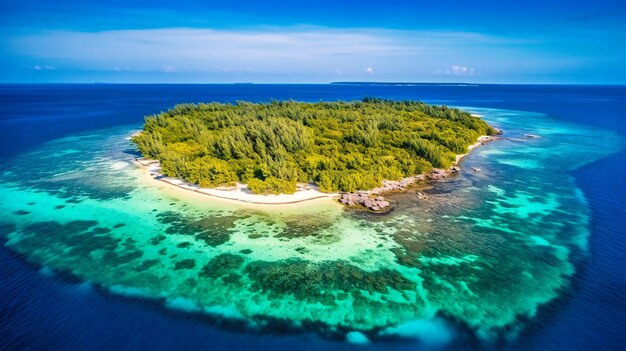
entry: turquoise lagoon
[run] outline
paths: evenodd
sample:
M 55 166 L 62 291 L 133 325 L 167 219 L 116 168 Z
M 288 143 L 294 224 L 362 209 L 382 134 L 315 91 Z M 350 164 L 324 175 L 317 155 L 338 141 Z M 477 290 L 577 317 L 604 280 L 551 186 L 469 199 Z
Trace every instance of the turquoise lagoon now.
M 621 142 L 615 133 L 552 120 L 541 114 L 517 111 L 464 107 L 505 131 L 506 139 L 477 148 L 463 162 L 463 171 L 456 177 L 427 187 L 428 200 L 421 200 L 412 192 L 390 196 L 396 208 L 384 216 L 349 210 L 332 201 L 294 206 L 259 208 L 197 197 L 145 182 L 141 171 L 132 162 L 137 153 L 128 136 L 141 127 L 137 124 L 90 132 L 50 141 L 9 161 L 0 174 L 0 233 L 6 237 L 6 246 L 44 270 L 69 274 L 112 293 L 152 299 L 169 308 L 174 308 L 239 323 L 248 328 L 272 329 L 276 323 L 294 330 L 313 330 L 359 342 L 396 335 L 420 338 L 424 323 L 456 323 L 486 338 L 514 335 L 542 306 L 567 291 L 576 261 L 586 256 L 589 218 L 584 195 L 576 186 L 571 171 L 618 150 Z M 523 139 L 529 133 L 541 138 Z

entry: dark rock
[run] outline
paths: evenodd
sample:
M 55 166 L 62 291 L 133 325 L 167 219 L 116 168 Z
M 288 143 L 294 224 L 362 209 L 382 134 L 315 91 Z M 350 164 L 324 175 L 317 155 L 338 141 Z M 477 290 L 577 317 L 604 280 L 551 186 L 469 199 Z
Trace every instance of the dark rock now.
M 339 200 L 341 203 L 350 206 L 360 205 L 364 207 L 373 211 L 378 211 L 387 207 L 391 204 L 383 198 L 385 197 L 379 195 L 375 196 L 367 191 L 358 191 L 354 193 L 346 193 L 342 194 Z

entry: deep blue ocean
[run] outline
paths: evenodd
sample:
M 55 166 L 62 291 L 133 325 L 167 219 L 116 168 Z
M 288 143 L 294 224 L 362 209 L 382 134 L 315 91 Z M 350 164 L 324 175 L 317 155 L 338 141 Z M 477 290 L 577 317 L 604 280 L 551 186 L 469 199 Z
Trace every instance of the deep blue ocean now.
M 543 85 L 443 85 L 429 84 L 406 86 L 371 85 L 192 85 L 42 84 L 38 85 L 0 85 L 0 172 L 6 162 L 51 140 L 81 132 L 141 123 L 144 116 L 160 112 L 182 102 L 234 102 L 240 100 L 257 102 L 290 99 L 304 101 L 359 100 L 366 96 L 393 99 L 415 99 L 430 103 L 481 108 L 492 108 L 542 113 L 554 119 L 612 131 L 626 140 L 626 86 Z M 326 339 L 314 334 L 240 332 L 228 326 L 218 326 L 199 316 L 164 309 L 149 301 L 113 296 L 90 288 L 78 294 L 75 280 L 61 276 L 47 277 L 14 252 L 0 244 L 0 349 L 129 350 L 146 349 L 311 350 L 362 349 L 415 350 L 416 344 L 395 341 L 358 345 Z M 572 286 L 557 299 L 542 307 L 517 340 L 506 347 L 523 350 L 626 350 L 626 182 L 626 150 L 622 147 L 618 152 L 586 165 L 575 172 L 577 184 L 584 192 L 591 210 L 589 257 L 577 264 Z M 469 350 L 477 345 L 467 345 Z

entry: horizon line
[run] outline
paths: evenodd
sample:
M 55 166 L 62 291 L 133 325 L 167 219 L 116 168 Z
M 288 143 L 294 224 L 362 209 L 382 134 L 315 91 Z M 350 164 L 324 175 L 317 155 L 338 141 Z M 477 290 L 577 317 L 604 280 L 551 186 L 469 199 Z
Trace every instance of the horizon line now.
M 329 82 L 0 82 L 0 85 L 388 85 L 392 86 L 413 85 L 463 85 L 467 86 L 488 85 L 506 85 L 535 86 L 539 85 L 550 86 L 626 86 L 626 82 L 620 83 L 494 83 L 472 82 L 413 82 L 409 81 L 405 82 L 391 81 L 333 81 Z

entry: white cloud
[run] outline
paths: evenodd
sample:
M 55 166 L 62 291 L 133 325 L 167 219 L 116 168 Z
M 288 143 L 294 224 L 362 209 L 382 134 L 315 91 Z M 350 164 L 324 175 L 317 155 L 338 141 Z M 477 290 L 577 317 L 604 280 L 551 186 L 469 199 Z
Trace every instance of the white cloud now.
M 464 76 L 473 76 L 477 74 L 477 71 L 473 68 L 465 66 L 459 65 L 453 65 L 449 67 L 451 68 L 445 69 L 438 69 L 432 72 L 432 74 L 437 75 L 443 75 Z
M 374 60 L 387 55 L 414 50 L 415 44 L 403 42 L 387 33 L 364 30 L 355 31 L 308 28 L 285 30 L 246 31 L 178 28 L 174 29 L 124 30 L 93 32 L 52 31 L 44 34 L 17 38 L 13 43 L 15 52 L 26 56 L 58 62 L 68 62 L 81 69 L 115 70 L 122 68 L 135 71 L 196 72 L 224 71 L 226 65 L 229 71 L 298 71 L 310 67 L 323 69 L 327 71 L 339 68 L 346 72 L 348 62 L 352 67 L 362 65 L 366 59 Z
M 451 74 L 456 75 L 473 75 L 476 73 L 474 68 L 469 68 L 465 66 L 456 65 L 452 65 L 450 69 Z
M 51 70 L 55 70 L 56 68 L 57 67 L 47 65 L 43 66 L 39 65 L 35 65 L 34 67 L 33 65 L 33 69 L 38 71 Z
M 165 74 L 175 77 L 218 77 L 224 81 L 239 77 L 249 81 L 288 81 L 292 76 L 306 82 L 332 80 L 339 74 L 345 80 L 366 78 L 374 74 L 385 80 L 419 80 L 434 74 L 442 76 L 475 76 L 479 73 L 469 66 L 455 65 L 442 70 L 440 64 L 455 56 L 470 61 L 482 60 L 484 66 L 494 66 L 493 62 L 503 62 L 501 53 L 496 52 L 507 39 L 477 33 L 367 29 L 360 28 L 342 29 L 297 26 L 280 28 L 266 27 L 249 30 L 180 28 L 101 31 L 97 32 L 51 31 L 13 37 L 9 44 L 11 54 L 22 60 L 47 63 L 51 66 L 37 65 L 34 69 L 43 70 L 61 66 L 83 72 L 123 72 L 127 75 L 148 73 Z M 485 46 L 493 48 L 488 54 L 481 48 Z M 517 45 L 513 40 L 509 45 Z

